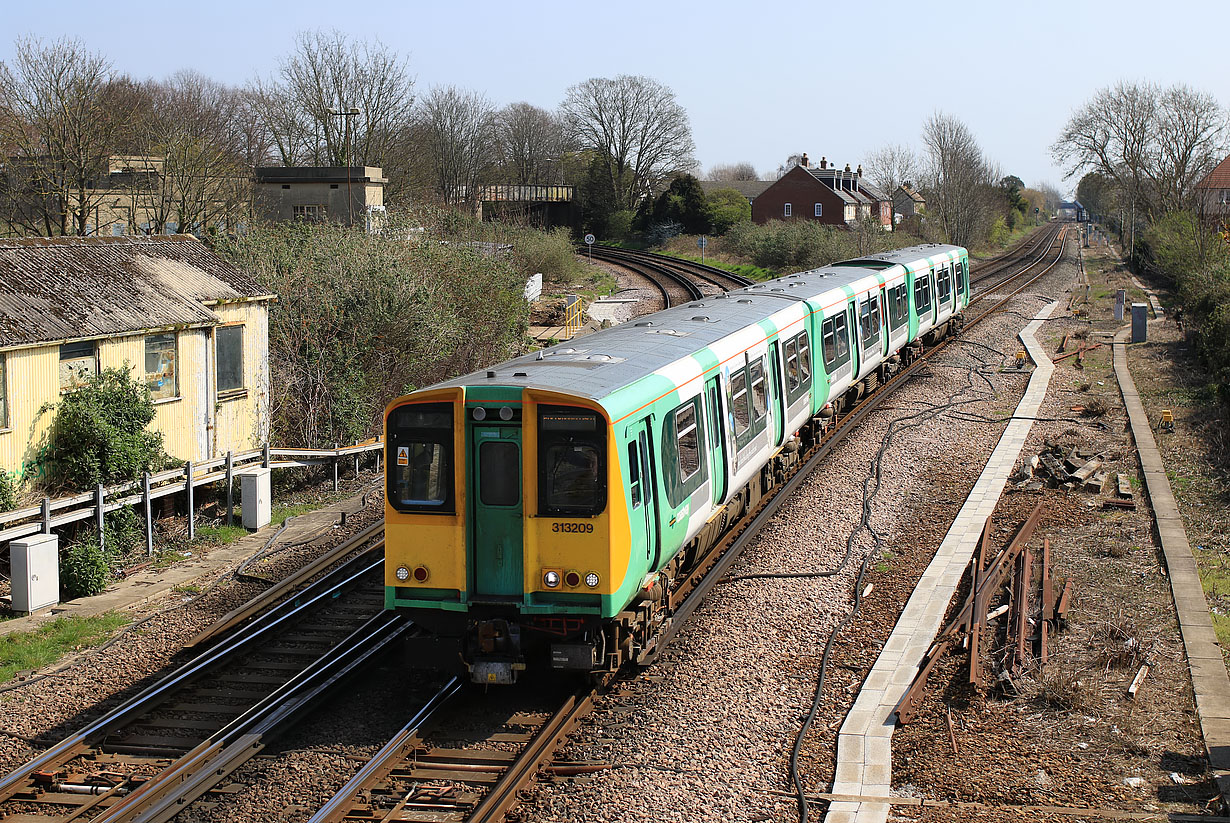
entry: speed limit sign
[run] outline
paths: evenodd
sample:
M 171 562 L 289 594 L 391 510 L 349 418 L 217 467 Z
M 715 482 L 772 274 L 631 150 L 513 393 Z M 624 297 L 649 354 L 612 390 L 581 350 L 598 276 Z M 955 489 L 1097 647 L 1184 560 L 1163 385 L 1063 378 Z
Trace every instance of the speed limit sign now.
M 588 245 L 592 245 L 596 240 L 595 236 L 591 233 L 585 235 L 584 242 Z

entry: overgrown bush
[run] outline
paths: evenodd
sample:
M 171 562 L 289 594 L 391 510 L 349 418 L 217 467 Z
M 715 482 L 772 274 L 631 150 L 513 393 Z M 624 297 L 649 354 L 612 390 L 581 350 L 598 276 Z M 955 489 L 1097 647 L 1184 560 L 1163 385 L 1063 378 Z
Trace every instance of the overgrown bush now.
M 520 351 L 528 325 L 528 305 L 524 296 L 525 279 L 536 270 L 554 278 L 561 267 L 578 265 L 566 234 L 487 225 L 447 212 L 428 211 L 392 217 L 379 235 L 334 225 L 280 224 L 257 226 L 240 239 L 219 240 L 218 250 L 280 297 L 270 310 L 270 344 L 272 437 L 275 441 L 315 447 L 347 442 L 378 433 L 386 403 L 406 391 L 502 360 Z
M 17 482 L 6 472 L 0 469 L 0 511 L 10 511 L 17 508 Z
M 96 531 L 67 545 L 60 555 L 60 585 L 63 598 L 68 600 L 100 593 L 106 586 L 110 579 L 110 566 L 108 553 L 100 547 Z
M 50 474 L 53 484 L 78 489 L 88 489 L 99 483 L 108 484 L 136 479 L 144 472 L 158 469 L 165 460 L 162 433 L 145 429 L 154 418 L 154 407 L 148 387 L 133 378 L 131 364 L 125 364 L 124 368 L 111 368 L 91 377 L 85 385 L 64 395 L 59 402 L 49 433 L 51 464 Z
M 804 220 L 772 221 L 764 224 L 736 223 L 724 236 L 724 248 L 749 260 L 755 265 L 780 271 L 790 271 L 818 267 L 834 261 L 901 247 L 918 242 L 916 237 L 897 232 L 886 232 L 874 225 L 858 225 L 851 229 Z

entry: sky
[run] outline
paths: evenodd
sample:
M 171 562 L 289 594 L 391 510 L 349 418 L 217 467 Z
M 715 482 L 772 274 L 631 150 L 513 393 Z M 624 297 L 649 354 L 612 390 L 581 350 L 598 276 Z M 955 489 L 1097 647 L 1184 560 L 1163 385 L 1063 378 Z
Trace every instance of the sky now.
M 628 0 L 619 3 L 545 2 L 323 2 L 315 0 L 110 5 L 62 0 L 50 5 L 0 0 L 0 60 L 10 61 L 16 37 L 75 38 L 108 57 L 118 71 L 140 78 L 161 78 L 188 67 L 223 82 L 238 84 L 274 74 L 299 30 L 336 29 L 358 39 L 376 38 L 406 58 L 419 92 L 440 84 L 481 91 L 496 105 L 522 101 L 553 110 L 570 86 L 591 77 L 639 73 L 671 87 L 690 116 L 699 169 L 747 160 L 765 177 L 795 152 L 853 167 L 886 143 L 906 144 L 920 150 L 922 125 L 936 111 L 956 116 L 970 127 L 989 159 L 1030 186 L 1046 181 L 1069 193 L 1078 181 L 1052 162 L 1050 148 L 1070 115 L 1099 89 L 1121 80 L 1188 84 L 1230 104 L 1230 71 L 1225 70 L 1225 33 L 1230 27 L 1230 4 L 1173 0 L 1164 4 L 1127 0 L 1115 2 L 896 2 L 687 2 Z

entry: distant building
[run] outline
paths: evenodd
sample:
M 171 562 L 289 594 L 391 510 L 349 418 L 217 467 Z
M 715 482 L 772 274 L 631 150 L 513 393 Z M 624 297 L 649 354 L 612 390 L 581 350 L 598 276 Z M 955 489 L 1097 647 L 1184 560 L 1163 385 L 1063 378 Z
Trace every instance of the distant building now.
M 312 222 L 330 222 L 364 226 L 370 231 L 377 229 L 385 217 L 383 193 L 387 180 L 383 178 L 381 167 L 256 167 L 254 177 L 254 214 L 257 219 L 271 222 L 301 220 Z
M 893 194 L 892 199 L 894 212 L 904 219 L 908 219 L 925 211 L 926 202 L 924 197 L 908 181 L 901 184 Z
M 822 158 L 818 166 L 812 166 L 806 154 L 802 154 L 795 165 L 762 191 L 752 203 L 752 221 L 762 224 L 771 220 L 804 220 L 833 225 L 847 225 L 870 219 L 887 228 L 891 228 L 890 201 L 878 188 L 863 179 L 861 166 L 857 171 L 851 171 L 848 165 L 842 170 L 829 165 L 826 158 Z
M 1204 215 L 1214 220 L 1222 221 L 1230 218 L 1230 156 L 1222 161 L 1195 186 L 1198 207 Z
M 35 480 L 47 469 L 39 450 L 53 415 L 40 411 L 102 369 L 132 364 L 135 376 L 151 387 L 156 411 L 153 427 L 164 434 L 165 448 L 174 458 L 200 460 L 254 447 L 266 441 L 269 422 L 268 303 L 276 297 L 190 236 L 0 239 L 0 470 Z

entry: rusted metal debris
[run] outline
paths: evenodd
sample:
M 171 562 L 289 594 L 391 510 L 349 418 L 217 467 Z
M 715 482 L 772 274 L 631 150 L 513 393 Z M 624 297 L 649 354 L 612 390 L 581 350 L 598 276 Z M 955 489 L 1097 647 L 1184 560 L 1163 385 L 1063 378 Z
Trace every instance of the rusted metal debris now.
M 988 517 L 969 568 L 969 588 L 960 609 L 941 630 L 925 656 L 914 679 L 895 709 L 898 722 L 904 724 L 914 719 L 930 672 L 946 653 L 964 645 L 969 652 L 967 682 L 976 690 L 982 685 L 984 667 L 983 651 L 995 630 L 987 624 L 1006 612 L 1003 667 L 996 659 L 996 682 L 1015 690 L 1015 679 L 1029 662 L 1036 638 L 1039 664 L 1045 666 L 1049 655 L 1049 643 L 1065 618 L 1072 589 L 1071 578 L 1065 581 L 1057 603 L 1055 594 L 1056 586 L 1051 565 L 1050 539 L 1043 540 L 1039 592 L 1032 597 L 1034 554 L 1027 545 L 1040 518 L 1043 504 L 1039 502 L 1005 548 L 991 557 L 992 520 Z M 1009 594 L 1006 605 L 988 614 L 989 606 L 1000 594 L 1010 577 Z M 1036 613 L 1037 635 L 1030 628 L 1031 618 Z

